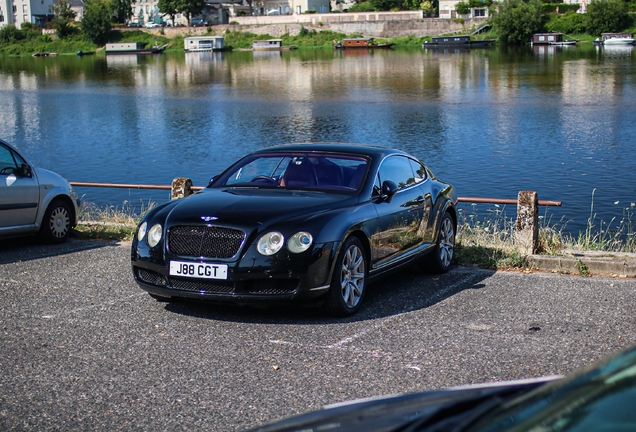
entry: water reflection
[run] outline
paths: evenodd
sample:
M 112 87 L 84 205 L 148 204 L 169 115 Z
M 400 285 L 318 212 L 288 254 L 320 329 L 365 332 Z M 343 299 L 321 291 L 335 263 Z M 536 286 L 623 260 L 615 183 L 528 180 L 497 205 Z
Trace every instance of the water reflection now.
M 38 165 L 50 168 L 75 181 L 88 181 L 169 184 L 173 177 L 188 176 L 199 186 L 242 154 L 264 146 L 295 141 L 325 141 L 364 142 L 406 149 L 426 161 L 437 175 L 455 184 L 459 195 L 515 198 L 519 190 L 537 189 L 540 199 L 564 200 L 565 208 L 555 211 L 575 220 L 570 226 L 584 226 L 589 213 L 591 191 L 596 188 L 597 209 L 607 216 L 618 209 L 614 202 L 628 203 L 636 201 L 632 148 L 634 93 L 633 47 L 594 47 L 581 45 L 539 52 L 532 47 L 455 50 L 300 50 L 289 52 L 217 52 L 139 56 L 60 56 L 56 58 L 0 58 L 0 136 L 18 146 Z M 152 196 L 164 201 L 166 193 L 107 190 L 85 190 L 88 200 L 114 203 Z

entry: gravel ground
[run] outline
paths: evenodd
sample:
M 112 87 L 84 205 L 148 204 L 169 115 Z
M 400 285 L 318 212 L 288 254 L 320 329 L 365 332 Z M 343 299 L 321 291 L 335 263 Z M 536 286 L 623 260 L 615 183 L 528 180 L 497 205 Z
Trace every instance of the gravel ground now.
M 130 269 L 130 245 L 72 239 L 66 245 L 50 247 L 26 240 L 0 242 L 0 430 L 178 430 L 239 431 L 279 418 L 319 408 L 325 404 L 375 395 L 419 391 L 465 384 L 567 373 L 636 342 L 636 280 L 627 278 L 580 277 L 546 273 L 495 272 L 458 266 L 442 277 L 409 270 L 370 285 L 362 311 L 346 320 L 324 317 L 318 309 L 291 307 L 264 309 L 156 302 L 134 284 Z

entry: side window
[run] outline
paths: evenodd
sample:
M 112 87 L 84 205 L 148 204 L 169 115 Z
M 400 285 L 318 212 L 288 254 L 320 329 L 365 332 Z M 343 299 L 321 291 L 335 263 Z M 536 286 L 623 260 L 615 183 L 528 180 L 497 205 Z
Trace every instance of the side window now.
M 400 189 L 410 186 L 416 183 L 415 176 L 412 169 L 410 159 L 402 156 L 390 156 L 383 161 L 379 171 L 380 183 L 385 181 L 390 180 L 396 183 Z
M 17 171 L 17 165 L 9 148 L 0 145 L 0 174 L 15 174 Z
M 414 179 L 416 183 L 426 180 L 427 176 L 425 167 L 422 164 L 415 160 L 411 159 L 409 159 L 413 173 L 414 173 Z

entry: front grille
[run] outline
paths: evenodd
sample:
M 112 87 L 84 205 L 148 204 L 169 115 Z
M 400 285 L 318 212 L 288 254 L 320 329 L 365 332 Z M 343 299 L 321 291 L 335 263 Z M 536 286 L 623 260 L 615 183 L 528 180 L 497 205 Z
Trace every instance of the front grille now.
M 263 294 L 267 295 L 286 294 L 292 294 L 298 288 L 299 282 L 297 279 L 288 279 L 284 280 L 278 279 L 272 279 L 268 280 L 260 280 L 250 281 L 247 285 L 247 292 L 250 294 Z
M 211 280 L 213 281 L 191 280 L 170 278 L 169 281 L 172 288 L 180 290 L 196 292 L 227 294 L 233 293 L 234 289 L 234 282 Z
M 238 253 L 245 238 L 245 233 L 239 230 L 215 226 L 177 226 L 170 229 L 168 247 L 171 253 L 183 256 L 191 256 L 211 258 L 231 258 Z
M 194 292 L 214 294 L 223 294 L 238 295 L 242 294 L 265 295 L 286 295 L 293 294 L 298 288 L 300 282 L 296 279 L 279 279 L 257 280 L 235 283 L 230 281 L 216 280 L 197 280 L 174 278 L 170 277 L 168 281 L 172 289 Z

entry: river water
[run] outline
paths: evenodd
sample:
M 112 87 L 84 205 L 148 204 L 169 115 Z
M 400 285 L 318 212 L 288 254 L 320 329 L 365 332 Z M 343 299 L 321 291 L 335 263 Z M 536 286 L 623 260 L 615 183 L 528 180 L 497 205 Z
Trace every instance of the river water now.
M 179 53 L 148 56 L 63 56 L 43 58 L 0 58 L 0 137 L 16 145 L 34 164 L 56 171 L 71 181 L 121 183 L 170 184 L 174 177 L 191 177 L 195 185 L 205 185 L 210 178 L 246 152 L 280 143 L 316 141 L 368 143 L 404 149 L 424 160 L 437 176 L 454 184 L 459 196 L 515 198 L 519 190 L 536 190 L 540 199 L 563 201 L 563 206 L 541 214 L 572 232 L 585 229 L 593 203 L 597 222 L 619 221 L 636 200 L 636 123 L 634 119 L 636 89 L 633 47 L 609 50 L 586 45 L 575 47 L 535 47 L 474 49 L 470 51 L 407 49 L 384 51 L 335 52 L 325 49 L 267 53 L 238 52 L 220 53 Z M 102 205 L 136 208 L 168 199 L 167 191 L 76 188 L 84 200 Z M 495 208 L 480 204 L 478 211 L 486 213 Z M 515 217 L 515 208 L 506 208 L 508 216 Z

